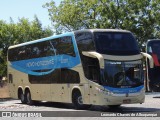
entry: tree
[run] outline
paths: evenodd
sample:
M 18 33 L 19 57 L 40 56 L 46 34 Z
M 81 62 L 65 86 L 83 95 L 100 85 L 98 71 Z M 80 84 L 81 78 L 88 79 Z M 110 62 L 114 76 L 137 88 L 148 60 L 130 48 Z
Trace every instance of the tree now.
M 151 38 L 155 38 L 159 37 L 160 33 L 160 24 L 159 20 L 160 16 L 160 0 L 106 0 L 89 0 L 91 1 L 85 0 L 63 0 L 60 4 L 59 6 L 55 6 L 54 0 L 45 4 L 44 7 L 48 9 L 49 15 L 52 22 L 55 28 L 57 33 L 68 31 L 83 29 L 100 28 L 118 28 L 130 30 L 132 32 L 136 35 L 140 45 L 143 43 L 145 43 L 147 39 Z
M 39 19 L 35 16 L 34 20 L 30 22 L 28 19 L 24 18 L 19 19 L 19 22 L 15 24 L 11 17 L 10 23 L 7 23 L 1 20 L 0 23 L 0 75 L 2 76 L 6 76 L 7 72 L 7 51 L 9 46 L 21 43 L 38 39 L 42 38 L 47 37 L 53 34 L 53 33 L 50 28 L 42 28 L 42 25 Z

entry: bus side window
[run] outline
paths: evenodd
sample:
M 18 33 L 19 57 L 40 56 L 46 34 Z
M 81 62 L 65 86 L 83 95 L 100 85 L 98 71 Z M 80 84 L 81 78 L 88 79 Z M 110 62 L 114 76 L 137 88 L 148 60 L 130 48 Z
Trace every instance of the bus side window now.
M 13 83 L 13 75 L 11 74 L 9 74 L 9 81 L 7 82 L 12 83 Z
M 75 57 L 74 46 L 73 45 L 72 38 L 69 36 L 65 36 L 67 37 L 62 37 L 60 40 L 61 44 L 60 48 L 61 46 L 61 51 L 62 53 L 60 54 L 65 54 L 70 55 L 74 57 Z
M 61 71 L 61 82 L 59 83 L 80 83 L 80 80 L 79 73 L 73 70 L 65 68 L 62 68 Z
M 72 39 L 72 37 L 70 36 L 67 36 L 63 37 L 56 39 L 51 40 L 51 44 L 54 48 L 54 52 L 55 51 L 57 55 L 63 55 L 61 54 L 68 55 L 75 57 L 76 56 L 75 53 L 73 44 Z
M 86 78 L 92 81 L 97 83 L 101 83 L 100 80 L 100 68 L 98 59 L 94 58 L 92 58 L 82 55 L 82 59 L 84 59 L 82 61 L 84 72 Z
M 85 33 L 80 33 L 76 34 L 76 37 L 75 35 L 77 43 L 80 54 L 81 54 L 82 51 L 95 51 L 95 48 L 92 36 L 92 34 L 88 32 L 83 32 Z

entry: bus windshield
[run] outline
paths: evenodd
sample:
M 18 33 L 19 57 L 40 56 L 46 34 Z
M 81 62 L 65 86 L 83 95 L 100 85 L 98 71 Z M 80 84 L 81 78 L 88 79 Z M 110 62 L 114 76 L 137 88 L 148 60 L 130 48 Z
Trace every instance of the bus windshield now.
M 124 62 L 118 62 L 110 61 L 106 60 L 105 62 L 104 75 L 104 82 L 103 84 L 111 87 L 120 88 L 127 88 L 136 87 L 142 85 L 143 85 L 143 73 L 141 61 Z
M 150 41 L 148 44 L 147 51 L 148 53 L 157 55 L 158 60 L 160 61 L 160 40 L 156 40 L 154 41 Z
M 147 53 L 151 55 L 153 59 L 154 63 L 154 67 L 152 68 L 149 67 L 149 62 L 147 58 L 147 62 L 146 60 L 147 63 L 147 67 L 148 75 L 147 73 L 149 80 L 148 78 L 149 83 L 148 81 L 149 90 L 156 92 L 159 92 L 160 90 L 160 40 L 158 39 L 152 39 L 148 41 L 147 44 Z
M 96 51 L 102 54 L 117 55 L 132 55 L 139 54 L 139 51 L 138 44 L 135 39 L 133 35 L 131 33 L 117 32 L 95 32 L 94 34 L 94 38 L 96 47 Z

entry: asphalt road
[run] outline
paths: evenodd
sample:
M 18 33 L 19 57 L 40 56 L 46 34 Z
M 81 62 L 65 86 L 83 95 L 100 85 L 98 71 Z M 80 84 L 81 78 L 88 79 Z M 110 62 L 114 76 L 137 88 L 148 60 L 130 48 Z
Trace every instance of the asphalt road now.
M 70 104 L 59 103 L 47 102 L 42 102 L 35 104 L 32 106 L 21 104 L 20 100 L 8 99 L 1 99 L 0 102 L 0 112 L 1 110 L 0 117 L 4 116 L 3 117 L 7 116 L 5 112 L 7 112 L 11 113 L 11 116 L 14 117 L 28 117 L 26 116 L 35 117 L 67 117 L 68 120 L 70 116 L 71 117 L 74 117 L 74 120 L 76 119 L 75 117 L 79 118 L 86 117 L 93 117 L 93 119 L 98 119 L 99 117 L 102 119 L 108 117 L 112 119 L 120 118 L 118 119 L 126 118 L 130 117 L 130 119 L 134 118 L 144 119 L 148 118 L 149 119 L 153 118 L 156 119 L 160 119 L 160 93 L 146 93 L 146 96 L 145 103 L 141 104 L 132 104 L 122 105 L 120 108 L 116 109 L 109 109 L 108 107 L 96 106 L 92 106 L 90 109 L 86 110 L 75 110 L 73 106 Z M 3 116 L 2 114 L 3 111 Z

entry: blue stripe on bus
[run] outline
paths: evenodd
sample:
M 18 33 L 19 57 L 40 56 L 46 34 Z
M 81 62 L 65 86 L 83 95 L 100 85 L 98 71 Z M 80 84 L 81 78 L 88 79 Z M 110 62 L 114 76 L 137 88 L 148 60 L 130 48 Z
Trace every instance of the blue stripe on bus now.
M 79 64 L 80 64 L 80 60 L 79 57 L 74 57 L 67 55 L 57 55 L 55 56 L 51 56 L 47 57 L 39 58 L 24 60 L 17 61 L 13 62 L 11 62 L 11 66 L 15 69 L 28 74 L 35 75 L 42 75 L 51 73 L 54 70 L 60 68 L 72 68 Z M 49 69 L 49 71 L 45 72 L 33 72 L 36 70 L 47 70 L 45 69 Z
M 62 55 L 50 56 L 39 58 L 30 59 L 26 60 L 23 60 L 11 62 L 11 67 L 12 67 L 17 70 L 23 72 L 27 74 L 34 75 L 41 75 L 48 74 L 55 70 L 55 69 L 62 68 L 72 68 L 79 64 L 80 64 L 80 58 L 76 42 L 73 31 L 68 33 L 62 34 L 61 35 L 57 35 L 46 38 L 41 39 L 29 42 L 20 44 L 14 47 L 18 47 L 30 44 L 32 44 L 49 40 L 51 40 L 62 37 L 66 36 L 70 36 L 72 37 L 73 47 L 74 45 L 74 50 L 76 57 L 74 57 L 67 55 Z M 48 69 L 52 69 L 46 72 L 36 72 L 33 70 L 45 70 Z M 67 61 L 69 62 L 66 62 Z
M 37 76 L 49 74 L 53 71 L 56 69 L 49 70 L 51 71 L 43 72 L 36 72 L 29 70 L 23 68 L 16 65 L 12 65 L 13 68 L 21 72 L 31 75 L 36 75 Z
M 131 93 L 136 93 L 141 91 L 144 87 L 144 85 L 139 86 L 134 88 L 115 88 L 107 86 L 104 86 L 104 88 L 116 94 L 120 94 Z

